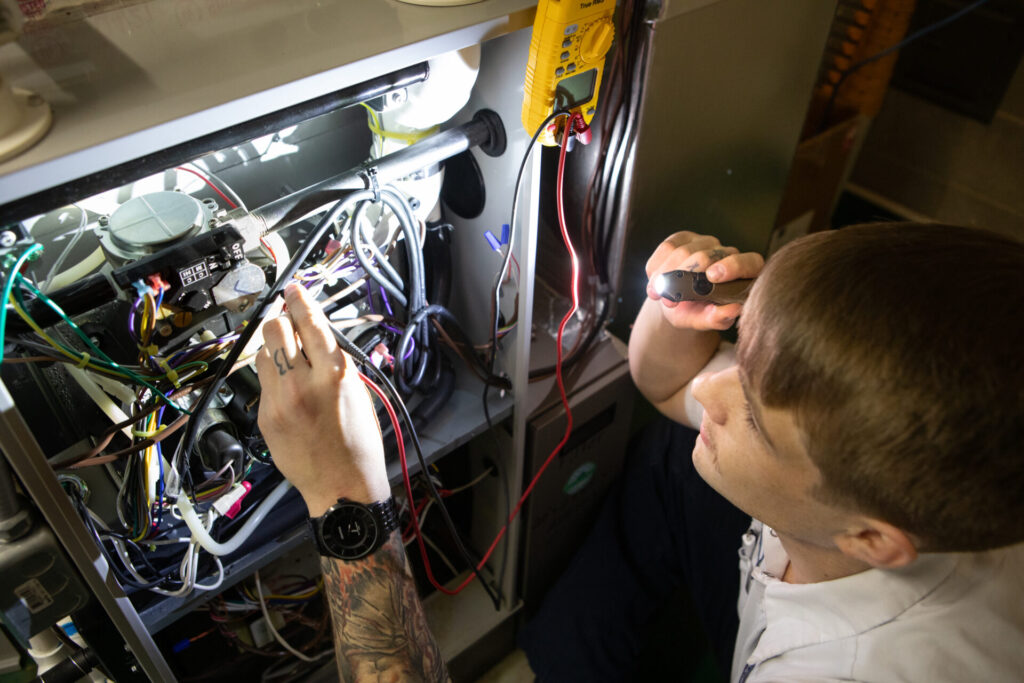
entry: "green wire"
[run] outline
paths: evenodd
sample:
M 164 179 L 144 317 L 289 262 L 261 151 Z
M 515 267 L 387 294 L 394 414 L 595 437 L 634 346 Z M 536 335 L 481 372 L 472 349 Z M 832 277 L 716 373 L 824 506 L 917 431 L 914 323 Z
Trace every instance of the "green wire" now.
M 116 363 L 93 343 L 89 338 L 65 313 L 56 303 L 37 288 L 32 283 L 15 271 L 15 277 L 19 283 L 27 287 L 30 291 L 47 305 L 67 323 L 84 344 L 93 351 L 113 369 L 126 375 L 139 384 L 148 388 L 177 411 L 189 415 L 193 414 L 177 404 L 162 393 L 158 388 L 146 381 L 143 377 Z
M 23 253 L 17 258 L 9 271 L 3 287 L 3 293 L 2 306 L 0 306 L 0 363 L 3 363 L 3 348 L 5 337 L 8 307 L 6 302 L 9 300 L 18 272 L 24 263 L 32 256 L 42 251 L 43 249 L 42 245 L 37 243 L 32 245 Z

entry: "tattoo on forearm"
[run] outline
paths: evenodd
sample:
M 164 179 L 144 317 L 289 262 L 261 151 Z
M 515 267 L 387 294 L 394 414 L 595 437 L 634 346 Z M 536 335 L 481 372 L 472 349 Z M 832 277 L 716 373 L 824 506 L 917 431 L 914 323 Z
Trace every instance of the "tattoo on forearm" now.
M 273 355 L 273 359 L 280 375 L 284 375 L 289 370 L 295 369 L 290 363 L 283 349 L 276 349 Z
M 340 678 L 345 681 L 449 681 L 447 670 L 429 628 L 408 567 L 400 534 L 394 532 L 386 544 L 370 556 L 356 562 L 347 562 L 330 558 L 322 558 L 324 589 L 328 597 L 333 625 L 336 654 Z

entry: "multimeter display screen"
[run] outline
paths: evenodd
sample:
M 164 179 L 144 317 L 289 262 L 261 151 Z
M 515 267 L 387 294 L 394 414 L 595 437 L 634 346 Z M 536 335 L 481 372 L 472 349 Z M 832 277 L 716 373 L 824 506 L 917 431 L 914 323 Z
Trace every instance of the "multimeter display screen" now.
M 591 69 L 559 81 L 556 87 L 554 106 L 555 110 L 568 109 L 585 104 L 593 98 L 597 73 L 597 69 Z

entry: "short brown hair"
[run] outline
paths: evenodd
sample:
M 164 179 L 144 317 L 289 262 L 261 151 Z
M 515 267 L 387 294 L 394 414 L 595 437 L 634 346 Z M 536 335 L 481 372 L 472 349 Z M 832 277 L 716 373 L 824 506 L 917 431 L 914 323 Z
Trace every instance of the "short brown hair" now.
M 793 410 L 809 454 L 823 475 L 818 497 L 881 518 L 920 538 L 924 551 L 977 551 L 1024 541 L 1024 252 L 1024 244 L 983 230 L 944 225 L 892 223 L 857 226 L 809 235 L 790 244 L 773 256 L 754 286 L 739 333 L 738 360 L 764 405 Z

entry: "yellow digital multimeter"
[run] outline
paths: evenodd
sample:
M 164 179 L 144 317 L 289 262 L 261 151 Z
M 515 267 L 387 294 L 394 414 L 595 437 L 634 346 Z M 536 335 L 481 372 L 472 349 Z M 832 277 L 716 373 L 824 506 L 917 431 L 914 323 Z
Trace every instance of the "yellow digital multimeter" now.
M 522 124 L 531 135 L 553 111 L 560 110 L 579 112 L 588 126 L 595 114 L 605 55 L 613 43 L 615 0 L 540 0 L 536 13 L 525 79 Z M 544 145 L 553 146 L 557 144 L 556 134 L 549 130 L 542 132 L 538 139 Z

